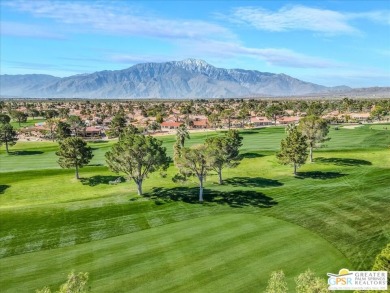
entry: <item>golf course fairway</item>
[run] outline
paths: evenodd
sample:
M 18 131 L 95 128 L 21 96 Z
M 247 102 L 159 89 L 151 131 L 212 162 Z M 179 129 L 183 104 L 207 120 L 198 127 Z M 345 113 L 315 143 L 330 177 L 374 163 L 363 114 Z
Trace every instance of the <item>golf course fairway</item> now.
M 186 290 L 204 292 L 220 291 L 223 287 L 225 292 L 260 292 L 265 289 L 267 280 L 271 272 L 278 269 L 284 269 L 289 285 L 293 288 L 293 275 L 298 271 L 304 271 L 309 268 L 321 275 L 334 271 L 349 264 L 348 260 L 336 249 L 326 241 L 308 230 L 287 222 L 269 217 L 247 214 L 222 214 L 203 217 L 166 225 L 120 236 L 64 248 L 60 248 L 15 256 L 0 260 L 2 275 L 1 287 L 3 292 L 30 292 L 56 280 L 60 284 L 75 266 L 81 271 L 89 271 L 91 276 L 90 287 L 95 292 L 185 292 Z

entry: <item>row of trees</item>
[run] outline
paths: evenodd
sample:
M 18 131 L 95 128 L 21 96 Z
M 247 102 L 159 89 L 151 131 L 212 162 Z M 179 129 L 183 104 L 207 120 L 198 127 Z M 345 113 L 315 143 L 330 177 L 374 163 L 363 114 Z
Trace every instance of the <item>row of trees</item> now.
M 144 117 L 154 117 L 178 112 L 182 115 L 193 114 L 199 114 L 208 116 L 212 113 L 221 114 L 227 110 L 232 110 L 236 116 L 241 110 L 265 114 L 271 106 L 276 106 L 280 111 L 291 110 L 295 112 L 304 112 L 319 115 L 323 113 L 336 110 L 343 113 L 358 112 L 368 112 L 375 108 L 381 107 L 388 112 L 390 111 L 390 104 L 389 99 L 375 99 L 371 98 L 367 99 L 354 99 L 346 97 L 342 99 L 315 99 L 311 100 L 303 99 L 269 99 L 265 100 L 255 99 L 218 99 L 208 100 L 202 99 L 182 101 L 175 100 L 158 102 L 148 101 L 115 101 L 103 100 L 69 101 L 64 100 L 50 101 L 40 101 L 36 102 L 12 100 L 13 101 L 0 101 L 0 111 L 6 111 L 10 114 L 13 111 L 23 109 L 23 112 L 32 117 L 42 116 L 48 118 L 58 117 L 63 118 L 67 118 L 70 113 L 70 109 L 80 111 L 82 115 L 96 114 L 106 116 L 111 116 L 115 113 L 127 113 L 131 114 L 139 109 Z
M 204 143 L 190 147 L 185 147 L 185 141 L 190 138 L 188 131 L 183 124 L 177 131 L 176 140 L 174 147 L 174 162 L 179 171 L 173 180 L 186 180 L 190 177 L 196 177 L 199 182 L 199 201 L 203 201 L 203 186 L 207 174 L 213 170 L 218 174 L 219 184 L 223 184 L 223 169 L 237 167 L 240 161 L 239 149 L 242 145 L 242 138 L 237 130 L 230 130 L 221 136 L 207 138 Z M 138 194 L 142 195 L 142 184 L 149 174 L 159 170 L 164 173 L 172 159 L 166 155 L 166 150 L 161 141 L 153 137 L 142 134 L 136 127 L 130 125 L 120 130 L 118 141 L 106 155 L 106 161 L 110 169 L 116 173 L 123 173 L 137 185 Z M 308 116 L 301 120 L 299 125 L 290 125 L 286 128 L 287 137 L 281 141 L 281 150 L 276 155 L 281 164 L 292 164 L 296 175 L 297 169 L 306 162 L 308 155 L 310 155 L 310 161 L 313 162 L 313 149 L 326 140 L 329 128 L 325 120 L 317 116 Z M 91 148 L 81 138 L 71 137 L 59 142 L 60 147 L 57 154 L 60 158 L 58 162 L 62 168 L 74 167 L 76 171 L 76 178 L 79 179 L 78 169 L 89 163 L 93 156 Z
M 222 136 L 207 138 L 204 144 L 196 145 L 190 148 L 184 146 L 185 138 L 190 138 L 184 125 L 178 129 L 177 136 L 177 140 L 174 146 L 174 161 L 180 172 L 176 177 L 185 180 L 189 177 L 193 176 L 197 178 L 199 182 L 199 201 L 203 201 L 203 184 L 206 177 L 210 171 L 214 171 L 218 174 L 219 184 L 223 184 L 222 174 L 222 170 L 226 168 L 233 168 L 238 166 L 240 160 L 239 149 L 242 145 L 242 138 L 237 130 L 230 130 Z
M 293 124 L 288 125 L 286 129 L 287 137 L 281 141 L 281 149 L 276 156 L 280 163 L 286 165 L 290 164 L 293 165 L 295 176 L 297 173 L 297 168 L 304 164 L 309 156 L 311 162 L 313 162 L 313 149 L 329 139 L 327 137 L 329 130 L 329 126 L 325 120 L 315 115 L 307 116 L 301 119 L 298 126 Z
M 239 163 L 239 148 L 242 144 L 242 138 L 236 130 L 230 130 L 222 137 L 215 137 L 207 139 L 204 144 L 195 146 L 190 148 L 184 146 L 185 139 L 190 137 L 184 125 L 177 133 L 177 140 L 174 148 L 175 156 L 174 161 L 180 172 L 181 179 L 185 180 L 189 177 L 194 176 L 199 180 L 199 201 L 203 201 L 203 184 L 207 174 L 211 171 L 216 171 L 219 179 L 219 183 L 223 184 L 222 175 L 222 169 L 236 167 Z M 135 183 L 137 187 L 138 194 L 143 195 L 142 186 L 145 179 L 152 173 L 158 171 L 165 171 L 169 166 L 171 159 L 166 153 L 166 148 L 162 146 L 162 141 L 150 136 L 140 133 L 138 129 L 130 125 L 120 135 L 118 141 L 105 155 L 108 166 L 113 172 L 126 174 L 127 178 Z M 56 153 L 59 158 L 58 163 L 63 168 L 75 168 L 75 173 L 76 179 L 79 179 L 79 169 L 88 164 L 93 157 L 92 150 L 82 138 L 71 137 L 59 142 L 59 149 Z

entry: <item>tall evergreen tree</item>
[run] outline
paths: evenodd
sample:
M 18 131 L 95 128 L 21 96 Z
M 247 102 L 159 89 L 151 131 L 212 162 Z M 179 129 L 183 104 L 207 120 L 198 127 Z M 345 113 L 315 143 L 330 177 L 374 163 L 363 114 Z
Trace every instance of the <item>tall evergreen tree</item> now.
M 233 168 L 238 166 L 240 161 L 239 152 L 239 148 L 242 144 L 242 138 L 237 130 L 231 130 L 223 137 L 213 137 L 206 139 L 206 144 L 210 157 L 210 164 L 212 169 L 217 172 L 219 180 L 219 184 L 223 184 L 222 175 L 222 170 L 227 167 L 228 168 Z
M 11 119 L 8 115 L 4 114 L 0 114 L 0 124 L 5 124 L 10 123 Z
M 11 146 L 15 145 L 18 139 L 18 137 L 17 133 L 13 128 L 13 126 L 8 123 L 1 123 L 0 126 L 0 146 L 5 143 L 7 155 L 8 153 L 9 155 L 9 146 Z
M 122 134 L 126 127 L 127 122 L 125 116 L 121 113 L 117 113 L 113 118 L 110 124 L 109 130 L 107 132 L 108 136 L 112 138 L 117 137 L 118 137 Z
M 306 136 L 309 149 L 309 154 L 310 162 L 313 162 L 313 150 L 318 144 L 323 142 L 327 140 L 326 137 L 329 131 L 329 127 L 327 121 L 315 115 L 310 115 L 312 116 L 307 116 L 303 118 L 299 121 L 299 125 L 298 127 L 302 134 Z
M 85 126 L 85 125 L 79 116 L 75 115 L 72 115 L 67 118 L 67 122 L 70 126 L 71 130 L 75 136 L 78 136 L 78 134 L 84 132 Z
M 70 137 L 72 132 L 69 124 L 65 122 L 59 121 L 57 124 L 57 126 L 55 132 L 55 136 L 57 140 L 62 140 L 66 138 Z
M 75 137 L 70 137 L 59 142 L 59 149 L 56 153 L 56 155 L 59 156 L 58 164 L 63 168 L 75 168 L 75 175 L 76 179 L 79 179 L 79 169 L 88 164 L 93 157 L 92 149 L 83 139 Z
M 265 109 L 265 114 L 268 119 L 272 119 L 274 122 L 275 127 L 276 125 L 277 118 L 279 118 L 284 112 L 281 106 L 277 104 L 272 104 Z
M 277 153 L 277 157 L 280 163 L 284 165 L 292 164 L 294 168 L 294 175 L 298 174 L 297 173 L 297 168 L 305 163 L 307 159 L 308 154 L 307 150 L 308 146 L 306 136 L 302 135 L 302 134 L 295 125 L 289 127 L 287 132 L 288 134 L 286 138 L 281 141 L 281 149 L 279 153 Z

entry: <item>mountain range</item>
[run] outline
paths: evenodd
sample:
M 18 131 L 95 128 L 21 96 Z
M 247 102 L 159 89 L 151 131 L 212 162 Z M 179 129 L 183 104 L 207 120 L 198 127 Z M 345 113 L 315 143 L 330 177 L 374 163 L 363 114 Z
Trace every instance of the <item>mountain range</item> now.
M 217 68 L 202 60 L 194 59 L 159 63 L 146 63 L 138 64 L 126 69 L 111 71 L 101 71 L 89 74 L 75 75 L 61 78 L 48 75 L 33 74 L 21 75 L 0 75 L 0 96 L 4 97 L 57 98 L 150 98 L 159 99 L 208 98 L 229 98 L 267 96 L 293 96 L 313 94 L 332 94 L 351 90 L 348 86 L 328 87 L 300 80 L 284 74 L 277 74 L 250 70 Z

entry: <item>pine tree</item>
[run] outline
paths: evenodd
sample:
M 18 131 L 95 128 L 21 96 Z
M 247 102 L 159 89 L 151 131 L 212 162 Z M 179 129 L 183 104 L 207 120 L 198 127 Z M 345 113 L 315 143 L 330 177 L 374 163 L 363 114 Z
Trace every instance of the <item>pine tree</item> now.
M 287 132 L 288 134 L 286 138 L 281 141 L 281 148 L 280 152 L 276 155 L 280 163 L 284 165 L 292 164 L 294 168 L 294 175 L 298 174 L 297 173 L 297 169 L 306 162 L 308 155 L 307 149 L 308 147 L 307 141 L 307 137 L 302 134 L 295 125 L 288 127 Z
M 327 140 L 326 137 L 329 131 L 329 127 L 327 121 L 315 115 L 310 115 L 312 116 L 307 116 L 301 119 L 299 123 L 299 129 L 307 138 L 307 142 L 309 146 L 309 154 L 310 162 L 313 162 L 313 150 L 318 144 L 323 142 Z
M 0 146 L 5 143 L 7 155 L 8 153 L 9 155 L 9 146 L 11 146 L 15 145 L 18 139 L 18 137 L 17 133 L 13 128 L 13 126 L 8 123 L 1 123 L 0 126 Z
M 75 168 L 75 175 L 76 179 L 79 179 L 79 169 L 88 164 L 93 157 L 92 150 L 83 139 L 75 137 L 70 137 L 59 142 L 59 150 L 55 153 L 59 157 L 58 164 L 63 168 Z

